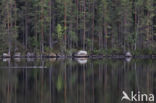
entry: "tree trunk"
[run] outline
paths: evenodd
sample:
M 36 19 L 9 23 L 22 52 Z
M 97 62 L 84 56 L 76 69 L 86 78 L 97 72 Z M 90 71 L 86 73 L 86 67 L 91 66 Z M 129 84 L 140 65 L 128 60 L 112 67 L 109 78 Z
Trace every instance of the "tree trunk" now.
M 28 3 L 27 2 L 29 1 L 26 1 L 25 7 L 26 5 L 25 16 L 25 46 L 27 51 L 28 45 L 28 41 L 27 43 L 28 39 L 28 18 L 27 13 L 28 15 L 27 11 L 28 7 Z
M 49 7 L 50 7 L 49 12 L 50 19 L 49 26 L 49 45 L 51 49 L 52 47 L 52 0 L 50 0 Z
M 86 22 L 85 18 L 86 19 L 85 17 L 86 13 L 86 3 L 85 5 L 86 1 L 87 0 L 84 0 L 84 20 L 83 24 L 84 28 L 83 35 L 83 50 L 85 50 L 85 46 L 86 34 L 86 23 L 84 22 Z
M 66 8 L 67 10 L 66 5 L 66 0 L 64 0 L 64 30 L 65 28 L 64 36 L 65 48 L 66 51 L 66 47 L 67 37 L 66 38 L 67 33 L 66 28 L 67 30 L 67 13 Z
M 104 43 L 106 50 L 107 48 L 107 24 L 105 20 L 104 22 L 104 28 L 105 40 L 104 39 L 105 43 Z
M 44 51 L 44 12 L 43 14 L 44 10 L 43 12 L 43 5 L 41 8 L 41 51 L 43 55 Z M 42 3 L 44 3 L 44 0 L 42 0 Z
M 9 8 L 9 4 L 7 4 L 7 26 L 8 38 L 8 48 L 9 46 L 8 52 L 9 56 L 11 52 L 11 45 L 10 32 L 10 17 L 9 19 L 10 15 L 10 14 L 9 10 L 10 12 Z
M 93 6 L 92 10 L 93 8 L 93 12 L 92 25 L 92 43 L 91 50 L 95 49 L 94 48 L 94 31 L 95 27 L 94 29 L 95 25 L 95 21 L 94 23 L 95 15 L 95 9 L 94 11 L 95 7 L 95 1 L 93 0 Z
M 78 2 L 79 4 L 78 0 L 76 0 L 76 13 L 77 11 L 76 18 L 76 35 L 79 35 L 79 19 L 78 21 L 79 17 L 79 9 Z M 78 40 L 76 43 L 76 47 L 78 47 Z
M 137 41 L 138 29 L 137 17 L 137 13 L 136 6 L 134 6 L 135 10 L 135 43 L 134 50 L 138 49 L 137 48 Z

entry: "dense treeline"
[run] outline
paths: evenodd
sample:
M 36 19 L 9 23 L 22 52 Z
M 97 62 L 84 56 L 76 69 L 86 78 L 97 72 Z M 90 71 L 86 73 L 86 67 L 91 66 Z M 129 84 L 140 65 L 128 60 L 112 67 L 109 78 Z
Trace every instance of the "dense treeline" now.
M 57 51 L 62 52 L 77 49 L 82 49 L 90 51 L 101 50 L 105 50 L 112 49 L 119 50 L 123 52 L 128 50 L 151 49 L 155 49 L 156 29 L 156 0 L 1 0 L 0 3 L 0 51 L 8 51 L 9 53 L 13 52 L 22 51 L 39 51 L 42 53 L 49 51 Z

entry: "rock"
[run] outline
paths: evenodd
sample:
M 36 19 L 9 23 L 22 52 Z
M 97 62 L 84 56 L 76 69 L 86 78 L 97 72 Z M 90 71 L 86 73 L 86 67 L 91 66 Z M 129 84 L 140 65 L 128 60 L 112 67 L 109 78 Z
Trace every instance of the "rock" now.
M 126 52 L 125 56 L 128 57 L 132 57 L 132 54 L 130 52 Z
M 27 62 L 34 62 L 34 58 L 27 58 Z
M 21 57 L 21 53 L 19 52 L 18 52 L 13 55 L 16 57 Z
M 65 58 L 65 55 L 61 53 L 59 53 L 56 55 L 60 58 Z
M 28 52 L 27 55 L 27 57 L 34 57 L 35 56 L 34 53 L 32 53 Z
M 6 53 L 3 53 L 3 57 L 10 57 L 10 54 Z
M 77 52 L 74 56 L 80 56 L 78 57 L 88 56 L 88 55 L 87 51 L 81 50 Z
M 49 56 L 52 57 L 56 57 L 56 54 L 54 53 L 50 53 Z
M 156 58 L 156 55 L 152 55 L 152 58 Z

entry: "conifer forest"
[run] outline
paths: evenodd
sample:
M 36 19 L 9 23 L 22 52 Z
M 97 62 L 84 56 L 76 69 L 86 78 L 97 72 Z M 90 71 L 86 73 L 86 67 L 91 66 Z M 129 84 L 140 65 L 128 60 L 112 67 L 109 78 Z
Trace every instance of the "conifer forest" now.
M 122 53 L 127 51 L 131 51 L 135 53 L 151 54 L 155 53 L 156 45 L 156 0 L 0 0 L 0 53 L 6 52 L 9 53 L 21 52 L 24 53 L 29 51 L 41 54 L 52 52 L 59 53 L 65 53 L 69 54 L 77 50 L 86 50 L 91 53 Z
M 0 0 L 0 103 L 137 103 L 156 103 L 156 23 L 156 0 Z

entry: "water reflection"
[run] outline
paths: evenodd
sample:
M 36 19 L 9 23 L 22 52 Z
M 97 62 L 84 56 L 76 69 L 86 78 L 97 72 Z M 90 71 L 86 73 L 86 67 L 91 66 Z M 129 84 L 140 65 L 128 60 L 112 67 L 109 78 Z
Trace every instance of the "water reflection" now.
M 155 71 L 156 64 L 156 60 L 131 60 L 131 62 L 127 62 L 124 60 L 113 60 L 109 59 L 93 60 L 87 60 L 83 65 L 78 63 L 74 60 L 70 59 L 52 60 L 46 59 L 42 60 L 36 59 L 31 62 L 22 58 L 19 62 L 12 61 L 8 62 L 4 62 L 1 59 L 0 66 L 0 103 L 121 103 L 122 92 L 123 90 L 127 92 L 133 91 L 137 92 L 138 90 L 144 93 L 154 93 L 155 95 L 156 89 L 156 69 Z M 29 68 L 34 66 L 37 68 Z M 11 68 L 16 67 L 18 68 Z
M 9 58 L 3 58 L 3 62 L 10 62 L 11 59 Z
M 76 58 L 75 60 L 80 64 L 86 64 L 88 62 L 88 58 Z
M 127 63 L 131 62 L 132 58 L 131 57 L 127 57 L 126 59 L 125 57 L 126 62 L 129 62 Z

